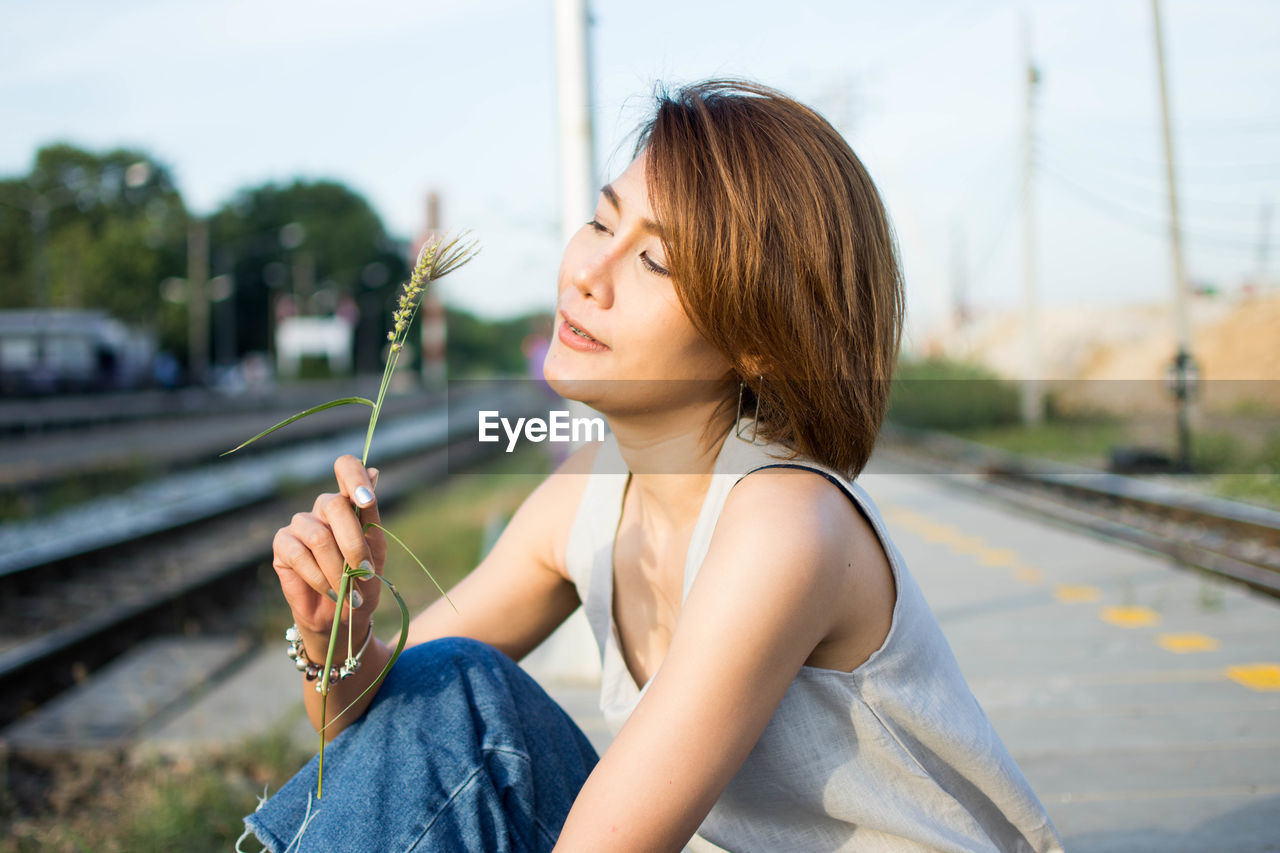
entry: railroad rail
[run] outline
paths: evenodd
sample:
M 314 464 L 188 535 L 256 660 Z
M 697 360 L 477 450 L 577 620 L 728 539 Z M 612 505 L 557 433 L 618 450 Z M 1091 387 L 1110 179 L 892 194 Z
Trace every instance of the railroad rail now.
M 222 413 L 259 411 L 275 406 L 295 406 L 294 411 L 314 405 L 315 401 L 356 394 L 368 397 L 376 396 L 381 377 L 358 377 L 354 391 L 351 380 L 320 380 L 257 388 L 234 394 L 212 388 L 196 386 L 167 390 L 110 391 L 95 393 L 33 397 L 0 396 L 0 435 L 28 435 L 168 418 L 190 418 Z
M 906 470 L 946 475 L 947 482 L 957 487 L 971 489 L 1014 508 L 1171 557 L 1176 561 L 1240 583 L 1273 596 L 1280 596 L 1280 512 L 1178 489 L 1156 482 L 1027 457 L 939 433 L 890 426 L 875 453 L 885 463 Z
M 272 534 L 298 508 L 297 499 L 284 496 L 318 483 L 331 484 L 333 459 L 363 446 L 363 429 L 285 447 L 242 460 L 231 457 L 209 466 L 181 472 L 49 518 L 0 526 L 0 726 L 36 706 L 157 630 L 173 630 L 173 614 L 159 618 L 177 602 L 203 603 L 206 618 L 235 606 L 245 585 L 227 581 L 254 570 L 270 555 Z M 488 397 L 380 423 L 370 457 L 388 468 L 379 485 L 379 503 L 385 507 L 427 483 L 436 482 L 479 461 L 474 408 L 499 408 L 519 415 L 546 408 L 546 399 L 530 394 L 527 387 L 495 391 Z

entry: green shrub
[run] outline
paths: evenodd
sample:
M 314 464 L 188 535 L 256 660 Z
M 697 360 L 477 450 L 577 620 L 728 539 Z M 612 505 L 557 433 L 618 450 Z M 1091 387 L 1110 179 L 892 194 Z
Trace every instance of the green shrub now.
M 1228 432 L 1193 432 L 1191 439 L 1192 469 L 1198 473 L 1240 473 L 1248 471 L 1251 467 L 1238 439 Z
M 949 430 L 960 430 L 1016 423 L 1019 419 L 1019 391 L 1016 383 L 1000 379 L 984 368 L 939 358 L 929 358 L 922 360 L 900 362 L 895 373 L 887 417 L 890 422 L 901 426 Z

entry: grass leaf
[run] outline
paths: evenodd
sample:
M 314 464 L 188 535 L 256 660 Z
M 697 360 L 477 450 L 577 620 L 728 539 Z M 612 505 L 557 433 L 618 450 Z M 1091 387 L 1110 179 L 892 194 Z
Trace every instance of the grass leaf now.
M 457 613 L 457 608 L 449 597 L 447 593 L 422 562 L 413 553 L 404 542 L 384 527 L 374 522 L 369 522 L 367 526 L 372 526 L 377 528 L 403 548 L 414 560 L 419 565 L 449 604 Z
M 366 405 L 372 408 L 374 403 L 366 398 L 360 397 L 348 397 L 339 399 L 308 409 L 280 422 L 246 441 L 231 450 L 224 452 L 219 456 L 225 456 L 235 452 L 277 430 L 305 417 L 330 408 L 344 405 L 357 404 Z

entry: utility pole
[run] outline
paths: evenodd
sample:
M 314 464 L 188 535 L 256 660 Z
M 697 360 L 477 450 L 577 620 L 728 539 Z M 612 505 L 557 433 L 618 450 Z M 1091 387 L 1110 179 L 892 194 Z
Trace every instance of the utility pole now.
M 1174 306 L 1176 341 L 1177 348 L 1168 377 L 1170 388 L 1177 402 L 1178 467 L 1185 473 L 1191 470 L 1190 406 L 1198 379 L 1198 369 L 1191 352 L 1191 335 L 1189 313 L 1190 295 L 1183 262 L 1180 224 L 1177 200 L 1174 157 L 1159 0 L 1152 0 L 1152 6 L 1168 191 L 1170 236 L 1175 284 Z
M 589 13 L 587 0 L 554 0 L 557 83 L 562 242 L 566 243 L 590 217 L 598 188 L 594 162 L 590 88 Z M 589 625 L 579 609 L 521 663 L 544 680 L 590 680 L 600 678 L 600 665 Z M 596 412 L 579 401 L 568 401 L 567 408 L 573 418 L 596 416 Z
M 559 123 L 559 144 L 562 242 L 566 243 L 591 216 L 597 189 L 594 159 L 593 130 L 591 111 L 591 73 L 589 39 L 589 12 L 587 0 L 555 0 L 556 63 Z M 568 408 L 573 418 L 597 416 L 597 412 L 579 401 L 568 401 Z
M 1259 219 L 1258 268 L 1258 280 L 1260 286 L 1265 286 L 1268 278 L 1268 261 L 1270 241 L 1270 228 L 1272 205 L 1270 198 L 1265 198 L 1260 206 Z
M 966 245 L 966 234 L 962 220 L 955 220 L 952 225 L 951 239 L 952 324 L 954 332 L 959 332 L 969 321 Z
M 424 387 L 437 390 L 445 386 L 446 374 L 446 353 L 447 335 L 445 307 L 437 287 L 428 287 L 422 299 L 420 314 L 421 379 Z M 441 226 L 439 193 L 432 191 L 426 196 L 426 239 L 430 241 L 439 238 Z
M 556 43 L 562 238 L 566 242 L 590 216 L 596 190 L 590 88 L 589 12 L 586 0 L 555 0 L 555 23 Z
M 189 379 L 194 385 L 202 382 L 206 374 L 208 363 L 209 333 L 209 313 L 208 296 L 206 287 L 209 267 L 209 243 L 208 222 L 198 217 L 191 217 L 188 228 L 188 252 L 187 303 L 188 309 Z
M 1036 425 L 1044 420 L 1043 372 L 1041 362 L 1038 301 L 1036 274 L 1034 201 L 1035 171 L 1034 146 L 1034 114 L 1036 89 L 1039 82 L 1039 74 L 1032 60 L 1030 20 L 1024 15 L 1021 20 L 1022 50 L 1025 89 L 1023 133 L 1023 174 L 1022 187 L 1024 315 L 1023 325 L 1025 337 L 1026 371 L 1021 387 L 1020 404 L 1022 421 L 1026 425 Z

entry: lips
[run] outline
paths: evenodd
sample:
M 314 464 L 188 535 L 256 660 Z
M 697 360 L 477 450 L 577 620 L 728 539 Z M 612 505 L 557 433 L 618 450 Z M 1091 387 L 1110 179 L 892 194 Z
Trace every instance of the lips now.
M 561 315 L 565 321 L 572 329 L 576 329 L 584 333 L 590 337 L 590 340 L 605 346 L 604 342 L 599 340 L 591 331 L 583 326 L 561 310 Z

